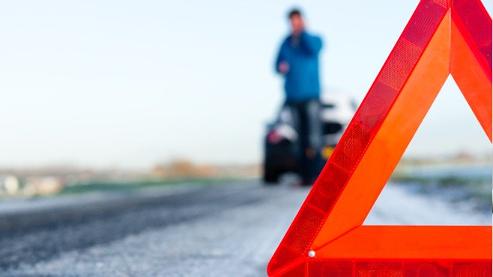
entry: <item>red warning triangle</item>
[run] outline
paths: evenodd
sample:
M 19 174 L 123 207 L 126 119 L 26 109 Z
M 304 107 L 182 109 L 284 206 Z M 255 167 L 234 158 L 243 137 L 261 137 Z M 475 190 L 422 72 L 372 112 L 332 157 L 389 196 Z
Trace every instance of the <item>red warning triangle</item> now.
M 480 0 L 421 0 L 416 10 L 384 65 L 330 159 L 324 168 L 268 265 L 268 275 L 276 276 L 491 276 L 492 236 L 492 226 L 361 226 L 447 78 L 451 73 L 487 136 L 492 140 L 492 63 L 491 56 L 492 48 L 491 19 Z

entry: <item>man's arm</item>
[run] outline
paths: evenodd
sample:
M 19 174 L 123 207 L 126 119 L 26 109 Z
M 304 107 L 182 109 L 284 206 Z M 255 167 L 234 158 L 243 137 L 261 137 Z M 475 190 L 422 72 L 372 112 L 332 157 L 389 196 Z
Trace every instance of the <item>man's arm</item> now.
M 280 74 L 285 74 L 288 72 L 289 68 L 285 55 L 285 42 L 283 42 L 279 50 L 275 63 L 275 71 Z
M 302 32 L 300 36 L 300 45 L 303 50 L 309 55 L 318 55 L 318 54 L 322 48 L 323 44 L 322 40 L 320 37 L 311 35 L 306 32 Z

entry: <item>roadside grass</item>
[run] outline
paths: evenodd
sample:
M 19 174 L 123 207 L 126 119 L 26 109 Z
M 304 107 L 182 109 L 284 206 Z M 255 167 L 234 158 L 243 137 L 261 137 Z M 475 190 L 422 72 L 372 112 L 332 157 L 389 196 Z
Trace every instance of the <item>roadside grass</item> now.
M 223 178 L 188 178 L 166 179 L 137 180 L 125 181 L 126 180 L 119 181 L 95 180 L 84 182 L 73 183 L 64 187 L 57 195 L 80 194 L 92 192 L 130 192 L 141 189 L 152 187 L 187 185 L 223 185 L 235 181 L 241 180 L 240 178 L 228 177 Z
M 411 186 L 416 191 L 419 193 L 440 195 L 441 196 L 452 202 L 469 202 L 475 207 L 481 209 L 488 207 L 491 209 L 492 197 L 491 183 L 492 181 L 491 176 L 476 176 L 472 175 L 468 176 L 427 176 L 408 174 L 398 173 L 391 177 L 391 183 Z

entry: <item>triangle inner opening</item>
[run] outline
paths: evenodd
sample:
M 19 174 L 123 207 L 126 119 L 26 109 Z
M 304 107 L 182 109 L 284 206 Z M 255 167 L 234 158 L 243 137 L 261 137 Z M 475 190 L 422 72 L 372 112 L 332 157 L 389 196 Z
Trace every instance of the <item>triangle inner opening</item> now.
M 420 126 L 388 183 L 383 190 L 365 221 L 364 225 L 492 225 L 491 211 L 492 155 L 492 146 L 461 92 L 450 75 Z

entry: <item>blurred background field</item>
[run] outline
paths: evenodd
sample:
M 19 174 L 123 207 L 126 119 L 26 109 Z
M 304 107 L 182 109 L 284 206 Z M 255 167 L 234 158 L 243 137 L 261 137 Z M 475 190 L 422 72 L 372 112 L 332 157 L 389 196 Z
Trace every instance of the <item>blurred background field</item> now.
M 259 165 L 222 165 L 198 164 L 185 160 L 177 160 L 166 163 L 158 164 L 147 171 L 112 169 L 107 170 L 95 169 L 86 169 L 66 166 L 25 169 L 0 169 L 0 199 L 15 198 L 46 197 L 67 194 L 71 194 L 100 191 L 113 192 L 120 192 L 158 186 L 177 185 L 185 183 L 189 184 L 206 185 L 212 183 L 223 183 L 241 179 L 250 179 L 259 176 Z
M 0 170 L 0 201 L 8 199 L 17 200 L 73 194 L 78 194 L 94 192 L 129 192 L 152 187 L 168 186 L 184 184 L 191 185 L 227 184 L 242 180 L 258 180 L 261 172 L 259 164 L 237 165 L 226 165 L 198 164 L 185 160 L 177 160 L 158 164 L 147 171 L 125 170 L 119 169 L 107 170 L 85 169 L 74 167 L 52 167 L 20 170 L 4 169 Z M 492 189 L 491 158 L 487 155 L 480 157 L 462 153 L 453 156 L 430 159 L 408 158 L 401 161 L 391 179 L 391 183 L 404 186 L 416 193 L 437 195 L 449 202 L 458 203 L 479 210 L 491 209 Z

